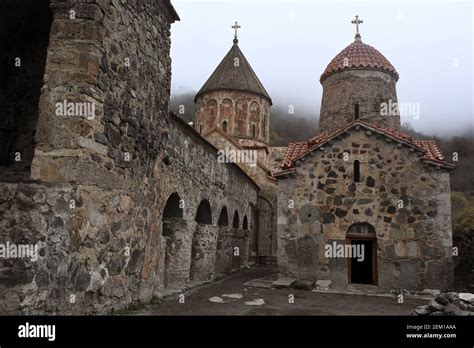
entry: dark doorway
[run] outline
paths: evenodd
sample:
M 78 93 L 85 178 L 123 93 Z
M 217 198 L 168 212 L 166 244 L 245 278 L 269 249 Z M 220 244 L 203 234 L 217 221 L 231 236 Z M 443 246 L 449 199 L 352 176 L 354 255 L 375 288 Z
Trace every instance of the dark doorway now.
M 348 283 L 365 284 L 369 284 L 378 285 L 377 256 L 377 238 L 375 230 L 373 226 L 364 222 L 360 222 L 352 225 L 349 228 L 346 235 L 346 246 L 351 246 L 352 255 L 348 260 Z M 363 251 L 363 260 L 360 256 L 359 251 Z
M 363 247 L 364 253 L 364 257 L 363 261 L 358 261 L 357 257 L 351 257 L 351 283 L 368 284 L 374 284 L 373 270 L 374 266 L 373 261 L 373 250 L 374 244 L 372 240 L 351 240 L 351 245 L 355 245 L 357 247 Z
M 48 0 L 5 0 L 0 2 L 0 41 L 2 45 L 0 59 L 0 166 L 13 168 L 15 172 L 28 172 L 33 158 L 35 145 L 34 138 L 38 113 L 39 98 L 43 82 L 52 15 Z

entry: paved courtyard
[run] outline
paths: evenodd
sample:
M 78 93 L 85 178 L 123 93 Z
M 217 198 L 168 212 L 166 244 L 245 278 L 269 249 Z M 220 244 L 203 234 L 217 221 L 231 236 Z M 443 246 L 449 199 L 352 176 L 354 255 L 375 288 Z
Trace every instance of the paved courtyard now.
M 159 304 L 147 306 L 129 314 L 136 315 L 412 315 L 412 311 L 418 306 L 428 303 L 425 299 L 405 298 L 404 304 L 399 304 L 396 297 L 387 297 L 314 292 L 306 290 L 262 288 L 245 285 L 245 283 L 260 278 L 276 275 L 276 270 L 268 267 L 252 267 L 252 268 L 240 271 L 220 280 L 191 289 L 184 293 L 184 303 L 180 303 L 177 294 L 160 300 Z M 219 297 L 224 303 L 214 303 L 209 300 L 214 297 Z M 255 301 L 259 302 L 264 301 L 263 305 L 249 305 L 244 303 Z M 290 295 L 294 295 L 294 303 L 290 303 Z M 225 294 L 231 297 L 222 296 Z

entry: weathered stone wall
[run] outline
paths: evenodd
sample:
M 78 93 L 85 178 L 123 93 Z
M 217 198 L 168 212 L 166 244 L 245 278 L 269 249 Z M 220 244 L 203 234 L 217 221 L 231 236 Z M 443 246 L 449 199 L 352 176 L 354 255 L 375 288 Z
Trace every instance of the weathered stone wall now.
M 36 148 L 31 170 L 32 181 L 0 184 L 0 240 L 40 245 L 41 257 L 35 263 L 25 259 L 11 259 L 2 261 L 0 277 L 0 313 L 105 313 L 139 300 L 146 301 L 165 287 L 165 276 L 170 277 L 173 267 L 179 271 L 175 282 L 185 287 L 189 278 L 186 267 L 176 263 L 166 270 L 167 237 L 162 236 L 162 213 L 168 197 L 176 191 L 184 201 L 182 233 L 184 240 L 191 240 L 194 232 L 196 211 L 201 200 L 206 199 L 211 203 L 214 225 L 222 205 L 226 205 L 230 211 L 251 217 L 251 204 L 256 205 L 258 186 L 236 166 L 217 163 L 217 150 L 176 117 L 169 117 L 168 109 L 171 63 L 169 55 L 171 15 L 165 1 L 150 1 L 141 0 L 130 2 L 102 0 L 89 2 L 51 1 L 53 17 L 43 86 L 39 104 L 39 118 L 36 130 Z M 65 100 L 75 102 L 92 102 L 95 107 L 95 115 L 65 116 L 56 114 L 55 104 Z M 71 9 L 76 17 L 71 19 Z
M 390 74 L 378 71 L 364 70 L 350 70 L 333 74 L 323 81 L 323 91 L 319 123 L 320 132 L 327 132 L 332 133 L 340 129 L 354 121 L 355 104 L 359 104 L 359 119 L 374 125 L 399 130 L 400 128 L 400 117 L 396 115 L 386 116 L 381 116 L 381 103 L 388 103 L 390 99 L 392 104 L 397 102 L 396 85 L 396 81 Z
M 325 244 L 334 242 L 345 244 L 348 228 L 355 223 L 367 223 L 375 227 L 377 242 L 377 261 L 378 285 L 382 288 L 422 289 L 427 288 L 446 288 L 452 282 L 452 235 L 451 226 L 449 173 L 444 170 L 423 164 L 418 151 L 412 151 L 406 146 L 400 146 L 382 136 L 369 135 L 361 128 L 321 149 L 315 150 L 296 165 L 296 173 L 278 179 L 279 197 L 278 204 L 279 264 L 281 273 L 305 279 L 331 279 L 336 286 L 348 285 L 348 258 L 325 258 Z M 353 160 L 360 160 L 361 182 L 353 182 Z M 348 161 L 344 160 L 343 152 L 349 153 Z
M 256 94 L 240 91 L 235 91 L 222 90 L 218 91 L 212 91 L 199 96 L 196 101 L 196 114 L 195 127 L 197 131 L 204 135 L 213 128 L 216 127 L 223 129 L 223 122 L 227 121 L 227 133 L 234 137 L 252 139 L 268 144 L 269 140 L 269 132 L 270 104 L 268 100 Z
M 241 162 L 237 163 L 257 184 L 260 188 L 257 203 L 258 224 L 252 226 L 251 231 L 256 234 L 250 236 L 251 243 L 250 254 L 254 253 L 259 256 L 277 256 L 277 223 L 276 218 L 277 196 L 277 188 L 275 179 L 271 177 L 269 169 L 265 166 L 266 154 L 266 149 L 259 150 L 251 148 L 244 148 L 232 141 L 227 137 L 216 131 L 206 134 L 206 139 L 210 141 L 213 145 L 222 150 L 227 151 L 231 150 L 236 151 L 255 151 L 258 162 L 246 163 Z

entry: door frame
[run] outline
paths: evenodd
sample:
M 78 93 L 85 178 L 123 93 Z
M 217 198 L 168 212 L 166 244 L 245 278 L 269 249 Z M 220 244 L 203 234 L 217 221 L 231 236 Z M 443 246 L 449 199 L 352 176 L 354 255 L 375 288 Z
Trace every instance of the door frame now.
M 346 236 L 346 244 L 351 244 L 352 241 L 361 240 L 368 240 L 372 241 L 372 285 L 378 286 L 378 280 L 377 257 L 377 238 L 373 236 Z M 352 258 L 348 258 L 348 284 L 352 284 Z

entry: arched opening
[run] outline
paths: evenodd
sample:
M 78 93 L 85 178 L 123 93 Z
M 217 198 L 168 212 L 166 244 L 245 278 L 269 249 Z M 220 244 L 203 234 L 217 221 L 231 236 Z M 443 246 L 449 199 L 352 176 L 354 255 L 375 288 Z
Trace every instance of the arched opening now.
M 198 207 L 196 215 L 195 220 L 198 224 L 208 224 L 208 225 L 212 224 L 212 217 L 211 208 L 209 202 L 206 200 L 202 200 Z
M 238 229 L 240 224 L 238 211 L 235 211 L 233 219 L 232 227 L 236 229 Z
M 177 193 L 173 193 L 169 197 L 163 210 L 162 227 L 162 236 L 164 239 L 164 287 L 176 289 L 183 287 L 187 281 L 187 276 L 186 272 L 180 274 L 178 270 L 182 269 L 182 265 L 186 249 L 181 242 L 182 236 L 182 232 L 186 229 L 187 225 L 183 225 L 183 210 L 181 204 L 181 198 Z
M 206 121 L 206 131 L 207 131 L 211 129 L 216 126 L 217 115 L 218 105 L 216 100 L 212 99 L 207 102 L 207 107 L 208 113 Z
M 353 176 L 354 182 L 360 182 L 360 162 L 359 160 L 355 160 L 353 164 Z
M 255 101 L 252 101 L 250 105 L 250 112 L 249 123 L 252 124 L 252 138 L 255 139 L 257 135 L 257 130 L 256 126 L 260 121 L 260 111 L 261 109 L 259 104 Z
M 2 44 L 2 52 L 0 59 L 0 166 L 8 167 L 17 173 L 24 173 L 29 172 L 36 144 L 34 139 L 39 111 L 39 100 L 43 84 L 52 18 L 48 0 L 26 0 L 22 1 L 4 0 L 0 6 L 0 21 L 2 28 L 0 32 L 0 40 Z M 8 168 L 2 168 L 1 172 L 7 172 Z
M 374 227 L 367 223 L 355 223 L 348 228 L 346 235 L 346 249 L 350 251 L 350 257 L 348 259 L 348 283 L 367 284 L 377 285 L 378 281 L 377 266 L 377 244 L 376 233 Z
M 263 108 L 262 122 L 261 131 L 263 140 L 266 141 L 267 141 L 267 123 L 268 111 L 266 107 Z
M 354 119 L 357 120 L 359 119 L 359 104 L 357 103 L 355 103 L 354 108 Z
M 227 133 L 227 121 L 223 121 L 222 126 L 222 130 L 223 128 L 224 133 Z
M 183 218 L 183 210 L 181 204 L 181 200 L 178 194 L 176 193 L 172 193 L 174 194 L 171 194 L 166 203 L 163 213 L 163 217 L 164 219 L 169 218 Z
M 240 137 L 238 136 L 242 137 L 246 136 L 247 125 L 248 105 L 247 101 L 243 99 L 239 99 L 236 101 L 235 108 L 235 122 L 234 135 Z
M 224 99 L 223 99 L 220 105 L 219 112 L 219 120 L 220 122 L 225 121 L 228 125 L 228 120 L 231 120 L 233 117 L 233 103 L 231 99 L 226 98 Z
M 243 226 L 241 227 L 245 230 L 248 230 L 248 223 L 247 216 L 244 216 L 243 222 Z
M 218 222 L 219 227 L 220 226 L 228 226 L 229 224 L 228 219 L 228 215 L 227 208 L 224 206 L 221 211 Z

